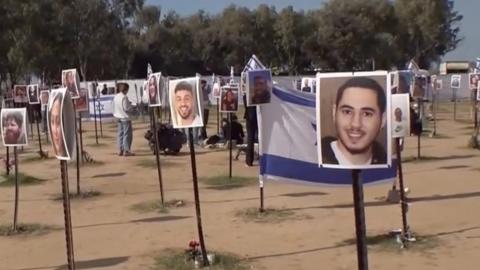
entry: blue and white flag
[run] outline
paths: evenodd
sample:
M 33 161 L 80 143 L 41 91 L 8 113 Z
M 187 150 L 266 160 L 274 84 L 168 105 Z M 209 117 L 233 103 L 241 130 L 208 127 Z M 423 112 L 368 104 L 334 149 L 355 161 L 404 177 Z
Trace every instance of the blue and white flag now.
M 247 64 L 244 68 L 242 72 L 246 72 L 248 71 L 255 70 L 266 69 L 266 68 L 261 62 L 255 55 L 252 55 L 252 56 L 247 63 Z
M 318 155 L 317 150 L 315 94 L 303 93 L 295 90 L 285 89 L 275 85 L 272 92 L 271 103 L 258 107 L 259 137 L 260 145 L 260 168 L 261 180 L 267 179 L 331 185 L 352 185 L 352 171 L 347 169 L 322 168 L 318 167 Z M 397 162 L 393 159 L 391 168 L 373 169 L 362 170 L 362 179 L 365 184 L 379 182 L 391 181 L 395 179 Z
M 480 73 L 480 57 L 477 57 L 476 59 L 475 68 L 474 72 L 476 73 Z
M 409 70 L 415 73 L 417 73 L 420 69 L 417 63 L 412 59 L 413 60 L 410 60 L 407 66 L 407 70 Z

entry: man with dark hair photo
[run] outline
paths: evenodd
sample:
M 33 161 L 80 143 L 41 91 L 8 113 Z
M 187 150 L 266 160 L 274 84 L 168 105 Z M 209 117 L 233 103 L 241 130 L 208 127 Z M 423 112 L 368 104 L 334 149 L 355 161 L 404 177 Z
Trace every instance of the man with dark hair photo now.
M 324 164 L 334 164 L 354 166 L 360 166 L 372 164 L 387 164 L 387 154 L 384 147 L 380 143 L 375 140 L 386 123 L 386 117 L 385 113 L 387 104 L 385 91 L 379 83 L 372 79 L 367 77 L 354 77 L 349 79 L 341 86 L 336 93 L 335 104 L 333 108 L 333 119 L 336 132 L 337 138 L 329 136 L 322 138 L 321 145 L 322 160 Z
M 196 93 L 194 92 L 194 88 L 190 82 L 183 80 L 177 83 L 174 88 L 172 97 L 173 105 L 172 107 L 176 115 L 173 117 L 176 121 L 176 126 L 181 127 L 199 127 L 203 126 L 203 122 L 198 112 L 200 108 L 197 108 L 196 103 L 198 104 L 196 97 Z
M 272 83 L 270 70 L 256 70 L 252 71 L 248 71 L 247 74 L 248 88 L 249 86 L 248 92 L 248 96 L 250 103 L 247 105 L 257 105 L 261 104 L 270 103 L 271 93 L 271 85 Z
M 3 141 L 4 145 L 24 145 L 27 143 L 25 133 L 26 133 L 25 118 L 25 109 L 3 109 L 2 112 L 2 127 Z

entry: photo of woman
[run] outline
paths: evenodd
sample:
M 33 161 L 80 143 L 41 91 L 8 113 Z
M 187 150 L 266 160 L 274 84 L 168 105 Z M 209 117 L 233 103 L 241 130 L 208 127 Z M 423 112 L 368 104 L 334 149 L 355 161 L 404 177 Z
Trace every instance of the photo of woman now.
M 73 114 L 73 103 L 69 93 L 66 88 L 60 88 L 52 91 L 51 94 L 48 105 L 48 112 L 47 116 L 48 128 L 54 152 L 57 159 L 64 160 L 70 160 L 72 155 L 75 142 L 75 118 Z
M 147 87 L 149 106 L 152 107 L 161 106 L 161 102 L 160 93 L 159 88 L 160 90 L 160 81 L 161 73 L 154 73 L 152 74 L 151 74 L 148 80 Z
M 220 106 L 220 112 L 236 112 L 238 109 L 238 86 L 234 85 L 228 85 L 223 87 L 221 91 Z
M 69 69 L 67 70 L 62 70 L 62 87 L 66 87 L 70 94 L 72 99 L 76 99 L 79 98 L 79 76 L 76 70 L 77 69 Z

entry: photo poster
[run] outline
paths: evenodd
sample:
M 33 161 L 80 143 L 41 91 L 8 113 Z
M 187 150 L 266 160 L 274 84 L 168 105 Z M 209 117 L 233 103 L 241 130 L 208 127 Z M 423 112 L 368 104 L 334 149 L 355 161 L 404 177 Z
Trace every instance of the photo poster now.
M 312 93 L 316 93 L 316 78 L 303 77 L 301 80 L 301 86 L 300 91 L 303 92 Z
M 413 72 L 408 70 L 401 70 L 393 72 L 393 78 L 391 76 L 390 80 L 392 80 L 393 79 L 391 93 L 396 93 L 394 94 L 403 93 L 410 93 L 410 89 L 414 80 L 414 76 L 415 77 Z
M 14 99 L 14 103 L 28 103 L 27 90 L 27 85 L 16 85 L 15 84 L 13 93 Z
M 435 90 L 437 91 L 441 91 L 439 90 L 443 89 L 443 81 L 442 79 L 438 79 L 438 77 L 435 81 Z
M 221 86 L 220 81 L 219 83 L 218 77 L 216 81 L 214 81 L 212 88 L 212 96 L 215 98 L 220 98 Z
M 171 118 L 173 126 L 175 129 L 184 128 L 203 127 L 203 109 L 201 106 L 202 95 L 200 89 L 200 76 L 187 78 L 171 80 L 169 82 L 169 95 Z
M 38 104 L 40 103 L 39 96 L 39 85 L 37 84 L 32 84 L 27 86 L 28 98 L 29 105 L 30 104 Z
M 479 81 L 480 81 L 480 73 L 469 73 L 469 87 L 472 91 L 473 90 L 477 89 Z
M 40 101 L 42 106 L 47 106 L 48 104 L 48 103 L 50 92 L 49 90 L 41 90 L 40 93 Z
M 420 75 L 421 76 L 416 76 L 414 77 L 414 81 L 411 88 L 411 95 L 413 98 L 420 99 L 425 99 L 427 94 L 428 81 L 426 76 Z
M 88 91 L 86 88 L 80 87 L 79 94 L 79 98 L 75 100 L 74 104 L 76 112 L 84 112 L 89 110 L 88 106 L 89 102 L 88 95 Z
M 162 106 L 167 107 L 169 107 L 169 103 L 168 83 L 169 79 L 167 77 L 163 76 L 160 75 L 160 83 L 159 89 L 160 99 Z
M 75 99 L 79 98 L 80 80 L 79 75 L 76 69 L 64 69 L 66 70 L 62 70 L 62 75 L 61 79 L 62 86 L 67 88 L 67 89 L 70 93 L 71 99 Z
M 261 69 L 255 70 L 247 71 L 246 76 L 247 87 L 246 92 L 247 106 L 254 106 L 259 105 L 266 104 L 270 103 L 271 95 L 273 87 L 272 75 L 270 69 Z
M 390 117 L 390 101 L 391 82 L 387 71 L 377 71 L 373 72 L 317 73 L 316 114 L 316 121 L 318 162 L 320 167 L 346 169 L 358 169 L 387 168 L 391 167 L 392 147 Z
M 459 89 L 461 84 L 461 75 L 457 74 L 453 75 L 451 75 L 451 80 L 450 87 L 453 89 Z
M 479 101 L 480 101 L 480 84 L 478 84 L 477 87 L 476 100 Z
M 66 87 L 51 90 L 48 106 L 47 120 L 48 124 L 48 129 L 54 152 L 57 159 L 62 160 L 70 160 L 74 157 L 75 145 L 75 117 L 73 107 L 73 103 L 70 94 Z
M 410 135 L 410 98 L 408 94 L 391 94 L 391 116 L 392 138 L 402 138 Z
M 161 73 L 151 73 L 148 79 L 147 88 L 147 93 L 149 105 L 149 107 L 156 107 L 161 106 L 162 102 L 160 94 L 160 89 L 161 81 L 160 83 Z
M 26 108 L 3 108 L 0 113 L 0 119 L 1 121 L 0 126 L 2 127 L 1 132 L 3 145 L 6 147 L 9 146 L 24 146 L 28 145 Z
M 239 88 L 238 84 L 228 84 L 221 88 L 220 107 L 220 112 L 227 112 L 225 113 L 233 112 L 237 112 L 238 110 L 239 98 Z

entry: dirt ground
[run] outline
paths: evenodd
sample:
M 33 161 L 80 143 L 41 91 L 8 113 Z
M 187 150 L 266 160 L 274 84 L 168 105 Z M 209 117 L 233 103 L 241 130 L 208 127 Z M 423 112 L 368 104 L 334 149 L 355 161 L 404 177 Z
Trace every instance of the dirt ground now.
M 78 269 L 150 269 L 154 262 L 153 257 L 165 248 L 186 248 L 189 240 L 197 238 L 189 153 L 186 145 L 178 156 L 161 156 L 165 200 L 178 199 L 187 201 L 186 207 L 171 209 L 169 213 L 140 213 L 129 209 L 136 203 L 159 199 L 157 168 L 138 165 L 147 162 L 154 162 L 155 156 L 151 154 L 143 137 L 149 123 L 138 120 L 134 124 L 133 157 L 120 157 L 116 155 L 114 123 L 104 123 L 99 145 L 95 144 L 93 123 L 84 123 L 84 142 L 86 151 L 102 164 L 81 166 L 81 186 L 83 191 L 93 190 L 101 192 L 102 196 L 72 201 L 73 238 Z M 265 186 L 265 207 L 292 210 L 295 214 L 285 222 L 263 223 L 247 221 L 236 215 L 237 211 L 259 206 L 259 191 L 256 185 L 228 190 L 213 190 L 200 183 L 200 191 L 203 225 L 208 250 L 231 252 L 247 260 L 252 269 L 321 269 L 344 270 L 357 269 L 356 245 L 351 241 L 355 236 L 351 187 L 338 188 L 296 185 L 279 182 L 267 182 Z M 417 137 L 406 138 L 404 173 L 406 185 L 410 188 L 408 220 L 413 231 L 426 242 L 401 250 L 394 245 L 376 245 L 369 248 L 369 269 L 395 270 L 406 269 L 454 269 L 471 270 L 478 269 L 480 244 L 480 217 L 477 212 L 480 207 L 480 151 L 467 148 L 467 141 L 473 129 L 467 110 L 459 111 L 461 121 L 452 121 L 451 107 L 439 111 L 437 125 L 437 137 L 422 136 L 421 153 L 425 160 L 411 161 L 417 154 Z M 60 269 L 66 262 L 65 241 L 62 203 L 51 199 L 61 193 L 59 161 L 53 159 L 23 163 L 39 149 L 34 142 L 20 154 L 20 171 L 47 180 L 41 185 L 20 186 L 19 222 L 24 223 L 38 223 L 60 227 L 46 234 L 0 237 L 0 270 L 37 270 Z M 384 184 L 365 187 L 367 236 L 377 236 L 402 227 L 400 204 L 385 203 L 385 197 L 392 184 Z M 227 174 L 228 164 L 228 152 L 197 149 L 197 165 L 199 177 Z M 14 188 L 0 186 L 0 224 L 12 223 Z M 246 168 L 242 159 L 233 163 L 233 175 L 254 176 L 258 174 L 258 166 Z M 75 162 L 69 165 L 70 188 L 74 193 L 76 186 Z M 210 134 L 216 128 L 215 117 L 211 115 Z

